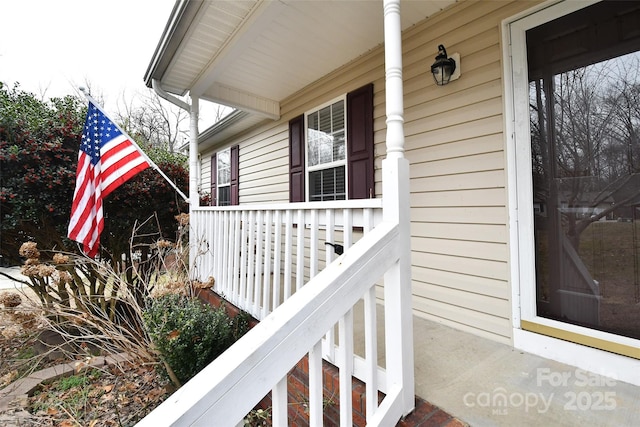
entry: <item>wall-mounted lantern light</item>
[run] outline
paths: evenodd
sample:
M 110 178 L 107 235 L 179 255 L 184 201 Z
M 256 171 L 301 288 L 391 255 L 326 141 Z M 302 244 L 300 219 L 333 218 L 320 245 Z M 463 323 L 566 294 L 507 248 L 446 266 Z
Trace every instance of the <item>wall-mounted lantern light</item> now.
M 442 45 L 438 45 L 438 54 L 435 58 L 435 62 L 431 65 L 431 71 L 437 85 L 442 86 L 447 84 L 451 81 L 460 77 L 459 60 L 459 54 L 454 54 L 450 57 L 448 57 L 445 47 Z

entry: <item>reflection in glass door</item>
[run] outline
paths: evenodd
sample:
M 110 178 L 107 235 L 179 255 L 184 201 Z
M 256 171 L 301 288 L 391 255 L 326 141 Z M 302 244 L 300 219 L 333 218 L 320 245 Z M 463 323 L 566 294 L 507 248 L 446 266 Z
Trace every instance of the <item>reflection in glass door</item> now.
M 580 66 L 566 66 L 530 74 L 530 106 L 534 225 L 535 234 L 537 315 L 547 318 L 640 339 L 640 53 L 634 52 Z

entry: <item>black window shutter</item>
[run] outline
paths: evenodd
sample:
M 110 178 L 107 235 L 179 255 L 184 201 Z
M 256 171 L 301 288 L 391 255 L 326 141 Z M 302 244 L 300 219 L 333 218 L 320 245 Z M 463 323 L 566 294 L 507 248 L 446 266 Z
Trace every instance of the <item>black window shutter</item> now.
M 217 187 L 216 183 L 217 177 L 217 157 L 214 153 L 211 158 L 211 195 L 210 206 L 217 206 Z
M 293 119 L 289 123 L 289 186 L 290 202 L 305 202 L 305 161 L 304 114 Z
M 373 85 L 372 83 L 347 94 L 347 146 L 348 176 L 348 199 L 374 198 L 374 152 L 373 129 Z
M 230 189 L 231 205 L 239 205 L 239 147 L 240 146 L 236 145 L 231 147 L 230 151 L 231 163 Z

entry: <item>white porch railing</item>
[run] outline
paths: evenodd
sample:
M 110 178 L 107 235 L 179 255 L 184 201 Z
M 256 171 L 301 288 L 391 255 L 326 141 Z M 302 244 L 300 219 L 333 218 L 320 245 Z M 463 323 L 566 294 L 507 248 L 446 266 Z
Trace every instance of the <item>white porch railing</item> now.
M 197 242 L 192 253 L 196 278 L 203 280 L 210 276 L 216 278 L 214 290 L 238 307 L 262 320 L 338 257 L 333 248 L 325 243 L 340 245 L 345 251 L 382 221 L 382 199 L 369 199 L 318 203 L 275 204 L 234 207 L 204 207 L 192 211 L 190 221 L 192 229 L 191 240 Z M 347 366 L 353 376 L 370 385 L 371 400 L 376 400 L 378 390 L 386 393 L 384 370 L 378 366 L 375 297 L 375 286 L 362 297 L 365 313 L 363 324 L 370 328 L 367 332 L 371 338 L 366 345 L 366 354 L 372 357 L 369 362 L 361 355 L 353 354 L 354 340 L 361 343 L 362 337 L 354 336 L 353 319 L 346 319 L 346 323 L 339 323 L 339 334 L 331 327 L 322 340 L 318 355 L 337 366 Z M 346 343 L 344 347 L 350 349 L 352 360 L 339 349 L 338 342 Z
M 190 241 L 195 243 L 192 248 L 193 277 L 206 281 L 209 276 L 215 279 L 214 290 L 226 299 L 261 320 L 302 287 L 307 281 L 336 258 L 334 248 L 324 243 L 340 244 L 345 250 L 382 220 L 382 199 L 370 199 L 335 202 L 257 205 L 197 208 L 191 211 L 190 223 L 192 228 Z
M 352 426 L 352 384 L 351 377 L 354 372 L 353 335 L 353 307 L 363 298 L 365 305 L 365 338 L 366 357 L 362 365 L 362 378 L 367 389 L 366 416 L 368 425 L 394 425 L 403 415 L 402 381 L 382 375 L 378 369 L 375 286 L 384 275 L 398 265 L 400 234 L 398 224 L 383 222 L 356 242 L 348 251 L 314 277 L 228 350 L 175 393 L 141 422 L 140 426 L 177 425 L 207 426 L 211 425 L 236 426 L 268 392 L 272 392 L 272 420 L 274 426 L 287 426 L 287 374 L 305 354 L 309 354 L 309 414 L 311 426 L 323 426 L 322 355 L 322 341 L 327 332 L 333 330 L 338 319 L 339 343 L 336 352 L 335 362 L 340 370 L 340 426 Z M 387 363 L 402 363 L 393 357 L 399 353 L 397 348 L 386 348 Z M 385 398 L 378 405 L 378 392 L 383 382 L 387 382 Z M 393 303 L 386 307 L 388 318 L 394 318 Z M 388 333 L 398 333 L 399 328 L 394 328 Z

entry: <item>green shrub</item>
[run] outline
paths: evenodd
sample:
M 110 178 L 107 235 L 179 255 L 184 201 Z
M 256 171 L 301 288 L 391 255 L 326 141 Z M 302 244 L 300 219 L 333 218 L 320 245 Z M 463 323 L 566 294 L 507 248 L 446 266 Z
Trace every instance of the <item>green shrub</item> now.
M 226 313 L 224 306 L 217 308 L 201 303 L 199 300 L 182 295 L 168 294 L 151 300 L 143 314 L 145 326 L 152 341 L 164 360 L 175 374 L 180 383 L 186 382 L 228 348 L 248 330 L 248 322 L 247 315 L 242 314 L 232 319 Z

